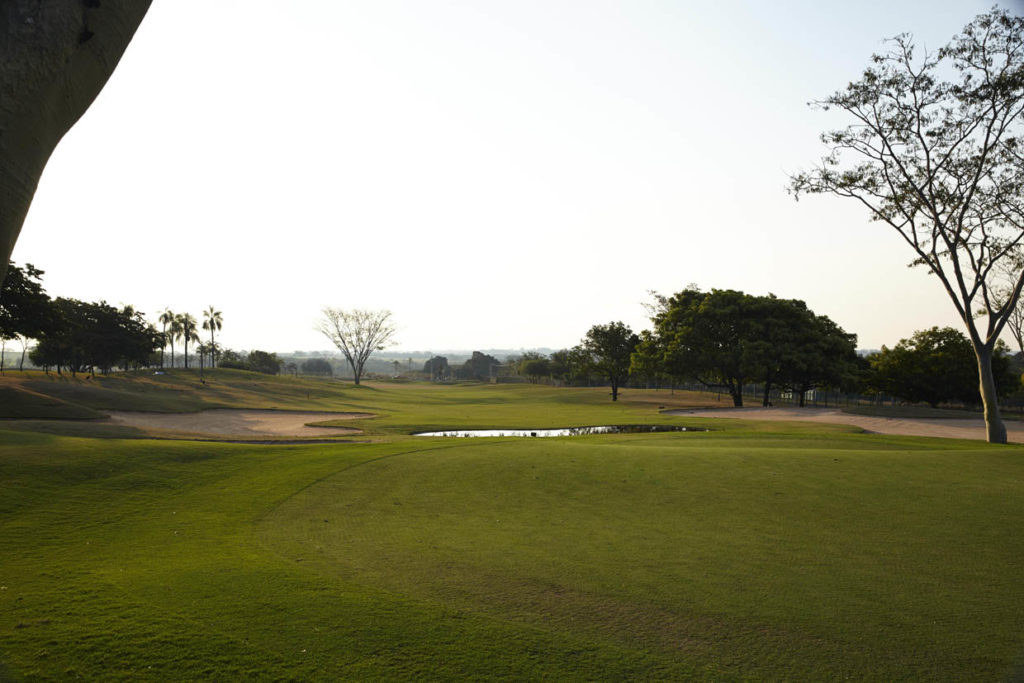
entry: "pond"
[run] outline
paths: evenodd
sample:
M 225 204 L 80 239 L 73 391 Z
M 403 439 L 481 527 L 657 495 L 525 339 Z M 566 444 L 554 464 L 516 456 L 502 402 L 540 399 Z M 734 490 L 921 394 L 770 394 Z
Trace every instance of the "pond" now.
M 643 433 L 666 432 L 707 431 L 703 428 L 667 425 L 605 425 L 599 426 L 574 427 L 551 429 L 494 429 L 452 430 L 417 433 L 413 436 L 446 437 L 550 437 L 573 436 L 600 434 L 638 434 Z

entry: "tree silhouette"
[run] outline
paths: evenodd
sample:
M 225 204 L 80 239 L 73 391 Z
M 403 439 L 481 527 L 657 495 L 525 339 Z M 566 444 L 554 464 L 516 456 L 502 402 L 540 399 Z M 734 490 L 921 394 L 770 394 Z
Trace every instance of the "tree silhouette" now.
M 1016 269 L 1008 279 L 1001 265 L 1020 256 L 1024 229 L 1024 19 L 995 8 L 967 25 L 947 46 L 917 58 L 911 36 L 905 34 L 892 39 L 887 54 L 876 55 L 860 80 L 814 104 L 825 110 L 836 109 L 852 117 L 852 125 L 821 135 L 829 151 L 815 169 L 793 176 L 790 189 L 797 197 L 805 193 L 824 193 L 854 199 L 867 209 L 871 218 L 894 228 L 915 255 L 912 265 L 925 266 L 947 292 L 965 326 L 976 357 L 988 441 L 1005 444 L 1007 437 L 1000 411 L 992 362 L 996 344 L 1024 288 L 1024 270 Z
M 164 350 L 168 341 L 168 326 L 173 324 L 176 315 L 169 308 L 165 308 L 158 317 L 158 321 L 162 324 L 162 338 L 164 342 L 161 347 L 160 366 L 162 370 L 164 366 Z M 173 335 L 170 339 L 172 347 L 172 368 L 173 366 Z
M 353 371 L 355 385 L 359 385 L 365 363 L 373 352 L 385 348 L 396 332 L 390 321 L 391 312 L 386 310 L 376 311 L 357 309 L 345 310 L 326 307 L 322 309 L 323 316 L 316 324 L 315 329 L 323 334 L 341 350 Z
M 202 324 L 202 329 L 210 331 L 210 345 L 209 349 L 211 358 L 210 367 L 215 367 L 216 361 L 216 347 L 214 335 L 215 331 L 219 332 L 222 328 L 222 313 L 215 309 L 214 305 L 210 305 L 203 313 L 204 320 Z
M 175 357 L 174 344 L 175 340 L 181 338 L 182 334 L 182 325 L 179 314 L 173 313 L 168 309 L 164 311 L 170 315 L 170 320 L 168 324 L 167 337 L 171 347 L 171 367 L 175 368 Z
M 180 326 L 178 333 L 184 344 L 184 367 L 188 370 L 188 346 L 189 342 L 199 342 L 199 337 L 197 333 L 197 321 L 190 313 L 182 313 L 177 316 L 177 320 Z

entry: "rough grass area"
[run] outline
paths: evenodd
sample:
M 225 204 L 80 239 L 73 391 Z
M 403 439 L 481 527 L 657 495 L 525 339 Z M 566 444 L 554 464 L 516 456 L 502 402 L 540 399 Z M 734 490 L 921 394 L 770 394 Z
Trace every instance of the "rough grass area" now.
M 286 409 L 301 410 L 339 410 L 353 385 L 335 380 L 266 375 L 244 371 L 218 369 L 205 372 L 202 379 L 197 371 L 174 369 L 159 375 L 151 371 L 143 371 L 94 376 L 80 374 L 76 377 L 38 372 L 8 373 L 0 378 L 0 386 L 4 391 L 28 393 L 47 398 L 56 405 L 70 405 L 94 411 L 125 410 L 164 412 L 191 412 L 212 408 Z M 68 416 L 42 403 L 26 405 L 24 401 L 2 401 L 0 405 L 0 417 L 29 418 L 63 418 Z M 96 417 L 95 412 L 82 417 Z
M 550 426 L 576 422 L 660 420 L 658 399 L 608 402 L 604 392 L 504 386 L 428 386 L 407 384 L 344 389 L 344 408 L 379 413 L 380 442 L 370 444 L 274 446 L 89 438 L 11 430 L 0 432 L 0 680 L 332 680 L 428 679 L 669 680 L 1002 680 L 1024 661 L 1024 447 L 947 440 L 871 435 L 828 425 L 705 420 L 719 431 L 542 439 L 420 439 L 401 434 L 435 426 Z M 75 422 L 85 435 L 95 424 Z

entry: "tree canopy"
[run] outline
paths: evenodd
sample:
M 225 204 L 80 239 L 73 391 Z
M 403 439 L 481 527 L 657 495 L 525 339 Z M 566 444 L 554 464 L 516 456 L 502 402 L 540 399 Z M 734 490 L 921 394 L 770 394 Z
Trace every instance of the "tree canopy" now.
M 66 298 L 58 298 L 53 301 L 56 323 L 39 337 L 38 344 L 29 356 L 35 364 L 44 367 L 66 368 L 74 374 L 89 370 L 107 372 L 116 367 L 138 367 L 150 365 L 152 355 L 161 347 L 162 337 L 144 318 L 143 314 L 128 306 L 118 309 L 103 302 L 92 303 Z
M 643 334 L 632 361 L 633 370 L 650 375 L 661 374 L 682 381 L 694 380 L 705 385 L 726 390 L 736 406 L 743 406 L 743 385 L 756 382 L 764 385 L 763 404 L 767 405 L 772 387 L 791 389 L 803 405 L 803 394 L 817 386 L 838 386 L 855 364 L 856 337 L 846 333 L 827 317 L 815 315 L 802 301 L 780 299 L 772 295 L 754 296 L 735 290 L 713 290 L 706 292 L 692 286 L 670 297 L 655 295 L 656 303 L 650 307 L 654 329 Z
M 621 322 L 611 322 L 603 325 L 596 325 L 590 328 L 581 342 L 574 350 L 573 356 L 582 369 L 599 374 L 608 381 L 611 387 L 612 401 L 617 401 L 620 386 L 629 378 L 632 355 L 639 342 L 639 337 L 626 325 Z
M 0 285 L 0 338 L 13 338 L 17 336 L 37 338 L 53 323 L 53 314 L 50 297 L 46 293 L 41 281 L 44 272 L 36 268 L 31 264 L 26 264 L 23 269 L 12 262 L 8 266 L 7 276 Z
M 961 332 L 951 327 L 933 328 L 916 332 L 910 339 L 903 339 L 893 348 L 883 347 L 881 351 L 869 357 L 873 372 L 870 382 L 876 390 L 914 402 L 926 402 L 934 407 L 941 403 L 953 401 L 973 405 L 979 402 L 977 383 L 977 361 L 969 339 Z M 1004 397 L 1019 387 L 1020 379 L 1013 372 L 1004 348 L 999 348 L 993 359 L 998 394 Z

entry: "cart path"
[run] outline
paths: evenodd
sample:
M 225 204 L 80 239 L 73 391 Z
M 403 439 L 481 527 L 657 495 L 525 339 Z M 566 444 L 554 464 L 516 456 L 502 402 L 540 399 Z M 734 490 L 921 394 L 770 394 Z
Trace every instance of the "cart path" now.
M 766 420 L 808 421 L 826 423 L 853 425 L 872 433 L 981 440 L 986 440 L 984 420 L 979 418 L 957 419 L 918 419 L 865 416 L 847 413 L 834 408 L 771 408 L 756 407 L 750 408 L 671 410 L 663 412 L 668 415 L 681 415 L 716 418 L 732 418 Z M 1024 443 L 1024 423 L 1016 421 L 1006 421 L 1008 441 L 1012 443 Z

